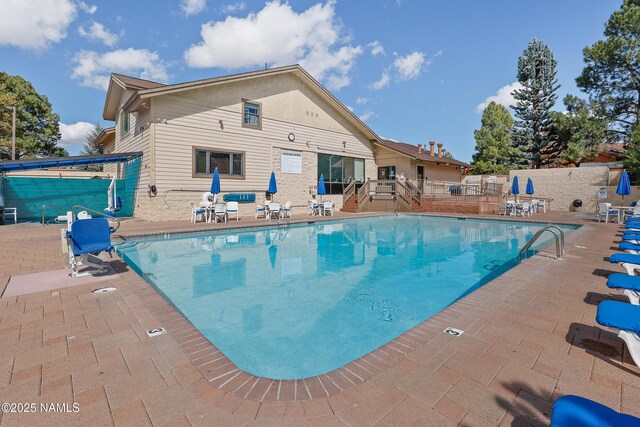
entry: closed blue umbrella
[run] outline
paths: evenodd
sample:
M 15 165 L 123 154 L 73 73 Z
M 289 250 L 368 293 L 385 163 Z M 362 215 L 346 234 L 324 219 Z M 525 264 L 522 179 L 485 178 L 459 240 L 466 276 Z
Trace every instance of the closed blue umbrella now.
M 213 175 L 213 177 L 210 192 L 213 194 L 219 194 L 221 190 L 220 182 L 219 173 L 217 168 L 215 168 Z
M 272 171 L 269 183 L 268 192 L 272 195 L 276 193 L 277 193 L 277 185 L 276 180 L 275 173 Z
M 325 186 L 324 177 L 322 173 L 318 181 L 318 185 L 317 194 L 321 196 L 326 194 L 326 188 Z
M 526 187 L 526 191 L 525 191 L 527 195 L 531 195 L 534 194 L 534 187 L 531 178 L 528 178 Z
M 626 170 L 623 170 L 618 187 L 617 188 L 616 193 L 622 196 L 622 204 L 624 207 L 624 197 L 625 195 L 629 195 L 631 192 L 631 187 L 629 178 L 627 173 Z
M 514 176 L 511 188 L 511 193 L 515 195 L 517 200 L 517 196 L 520 192 L 519 188 L 519 184 L 518 177 L 516 176 Z

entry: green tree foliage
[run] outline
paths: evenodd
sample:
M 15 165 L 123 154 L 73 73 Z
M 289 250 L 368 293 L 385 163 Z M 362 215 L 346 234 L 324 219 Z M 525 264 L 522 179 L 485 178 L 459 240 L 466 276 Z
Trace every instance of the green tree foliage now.
M 98 122 L 95 126 L 90 133 L 89 132 L 85 138 L 85 144 L 84 144 L 80 154 L 83 155 L 97 155 L 103 153 L 103 145 L 96 143 L 97 139 L 104 129 L 102 127 Z M 80 170 L 93 171 L 103 171 L 103 165 L 88 165 L 77 168 Z
M 585 160 L 591 160 L 597 156 L 601 144 L 609 141 L 608 126 L 609 122 L 607 118 L 603 116 L 603 112 L 596 102 L 589 102 L 572 95 L 567 95 L 563 100 L 566 109 L 565 113 L 555 112 L 551 113 L 554 123 L 554 133 L 557 137 L 556 146 L 561 150 L 560 158 L 566 161 L 577 164 Z
M 510 169 L 516 168 L 521 161 L 522 157 L 520 150 L 511 144 L 510 137 L 514 122 L 507 108 L 494 102 L 490 102 L 483 112 L 481 128 L 474 131 L 476 143 L 476 151 L 473 156 L 472 165 L 474 174 L 507 174 Z
M 556 76 L 556 70 L 557 62 L 550 48 L 540 40 L 534 39 L 523 52 L 518 61 L 517 79 L 523 87 L 512 92 L 517 102 L 513 108 L 515 112 L 516 120 L 511 136 L 512 143 L 524 153 L 525 157 L 536 168 L 552 163 L 558 150 L 554 145 L 555 138 L 552 132 L 553 128 L 553 123 L 550 112 L 557 99 L 556 91 L 559 87 Z
M 589 94 L 590 99 L 602 106 L 605 115 L 610 121 L 609 129 L 615 140 L 625 142 L 625 166 L 637 175 L 640 173 L 640 131 L 639 127 L 640 99 L 640 0 L 625 0 L 620 9 L 614 12 L 605 25 L 604 39 L 584 48 L 583 55 L 585 66 L 581 74 L 576 80 L 578 86 Z
M 53 112 L 52 107 L 46 96 L 39 94 L 29 82 L 19 76 L 11 76 L 4 72 L 0 72 L 0 160 L 10 160 L 12 151 L 11 134 L 12 119 L 11 114 L 7 107 L 16 105 L 16 159 L 67 155 L 67 151 L 57 145 L 61 137 L 59 129 L 59 116 Z
M 443 149 L 442 152 L 442 156 L 449 159 L 456 160 L 452 153 L 445 149 Z

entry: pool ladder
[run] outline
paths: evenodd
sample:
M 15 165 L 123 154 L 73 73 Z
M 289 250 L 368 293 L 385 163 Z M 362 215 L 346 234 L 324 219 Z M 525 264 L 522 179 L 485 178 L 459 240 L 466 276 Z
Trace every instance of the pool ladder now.
M 564 241 L 564 232 L 560 227 L 550 224 L 539 230 L 534 235 L 523 247 L 518 254 L 518 262 L 521 262 L 523 254 L 524 254 L 525 259 L 528 258 L 529 250 L 535 241 L 545 232 L 549 232 L 553 234 L 555 239 L 556 249 L 556 258 L 566 255 Z

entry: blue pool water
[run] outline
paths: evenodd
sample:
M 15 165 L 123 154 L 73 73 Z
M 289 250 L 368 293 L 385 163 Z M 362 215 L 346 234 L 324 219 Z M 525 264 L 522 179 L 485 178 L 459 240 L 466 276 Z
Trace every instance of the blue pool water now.
M 349 363 L 395 338 L 513 266 L 518 250 L 543 225 L 537 224 L 414 216 L 385 216 L 276 228 L 262 228 L 135 239 L 118 244 L 117 251 L 128 263 L 154 286 L 217 347 L 240 368 L 255 375 L 278 379 L 296 379 L 322 374 Z M 550 235 L 538 247 L 549 243 Z

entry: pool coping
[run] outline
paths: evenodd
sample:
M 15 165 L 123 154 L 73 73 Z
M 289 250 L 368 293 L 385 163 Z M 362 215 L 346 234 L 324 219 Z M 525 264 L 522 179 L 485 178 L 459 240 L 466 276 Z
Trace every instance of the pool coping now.
M 519 270 L 528 270 L 532 261 L 538 257 L 549 257 L 546 253 L 538 252 L 526 262 L 521 263 L 458 300 L 436 314 L 378 348 L 337 369 L 321 375 L 295 380 L 279 380 L 256 376 L 240 369 L 213 344 L 170 302 L 120 257 L 116 255 L 122 262 L 113 266 L 116 272 L 156 318 L 206 379 L 214 386 L 242 398 L 264 402 L 290 402 L 325 398 L 339 394 L 348 389 L 368 381 L 400 362 L 416 350 L 441 334 L 458 319 L 498 291 L 504 291 L 505 282 L 500 279 L 507 275 L 517 274 Z M 249 225 L 213 230 L 189 230 L 166 233 L 136 233 L 126 237 L 165 235 L 219 231 L 247 228 L 258 228 L 274 226 L 268 223 L 264 225 Z M 574 232 L 568 235 L 566 241 L 570 243 L 582 233 L 590 229 L 589 224 L 579 224 L 569 221 L 552 221 L 557 224 L 580 226 Z M 426 215 L 421 213 L 412 215 L 503 221 L 515 221 L 511 218 L 450 215 Z M 305 224 L 308 220 L 291 221 L 291 224 Z M 388 216 L 384 214 L 372 214 L 365 217 Z M 525 220 L 524 222 L 545 223 L 550 222 Z M 323 218 L 318 221 L 330 221 L 334 219 Z

